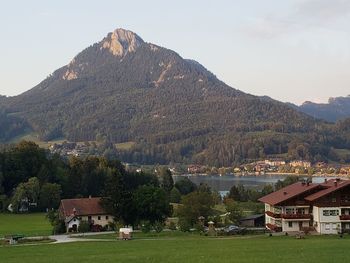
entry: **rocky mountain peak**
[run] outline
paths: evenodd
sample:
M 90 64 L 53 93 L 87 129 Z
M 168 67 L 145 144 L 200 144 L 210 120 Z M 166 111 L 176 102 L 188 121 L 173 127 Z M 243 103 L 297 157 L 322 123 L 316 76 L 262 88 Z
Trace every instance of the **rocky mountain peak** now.
M 137 48 L 143 44 L 144 42 L 138 35 L 131 31 L 120 28 L 119 28 L 108 34 L 106 38 L 102 41 L 102 44 L 101 49 L 108 49 L 114 56 L 118 56 L 121 57 L 130 52 L 135 52 Z

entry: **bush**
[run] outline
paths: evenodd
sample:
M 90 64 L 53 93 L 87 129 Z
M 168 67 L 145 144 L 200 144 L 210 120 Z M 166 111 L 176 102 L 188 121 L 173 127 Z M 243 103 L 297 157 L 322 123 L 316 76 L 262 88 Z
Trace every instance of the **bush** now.
M 180 230 L 184 232 L 190 232 L 191 226 L 191 225 L 188 221 L 184 220 L 180 220 L 179 223 Z
M 177 228 L 176 229 L 176 224 L 174 222 L 170 222 L 169 227 L 170 230 L 176 230 Z
M 78 232 L 82 233 L 89 232 L 90 230 L 90 224 L 86 221 L 81 221 L 78 228 Z
M 164 224 L 161 222 L 158 221 L 154 223 L 154 230 L 158 233 L 162 232 L 164 228 Z
M 108 222 L 107 229 L 108 230 L 112 231 L 116 231 L 117 227 L 117 224 L 114 222 Z
M 66 229 L 65 222 L 62 220 L 60 220 L 54 225 L 53 226 L 52 234 L 54 235 L 66 233 Z
M 144 233 L 149 233 L 151 230 L 151 225 L 149 221 L 143 221 L 141 224 L 141 231 Z
M 195 224 L 194 227 L 196 230 L 196 231 L 200 232 L 204 232 L 204 226 L 201 224 Z

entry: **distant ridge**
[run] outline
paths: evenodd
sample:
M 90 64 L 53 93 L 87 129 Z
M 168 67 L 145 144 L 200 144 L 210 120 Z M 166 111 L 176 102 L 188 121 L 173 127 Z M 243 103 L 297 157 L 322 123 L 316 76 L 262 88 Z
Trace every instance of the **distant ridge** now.
M 323 119 L 331 122 L 335 122 L 350 117 L 350 95 L 344 97 L 338 97 L 329 99 L 328 103 L 315 103 L 307 101 L 298 108 L 303 112 L 312 116 L 319 119 Z

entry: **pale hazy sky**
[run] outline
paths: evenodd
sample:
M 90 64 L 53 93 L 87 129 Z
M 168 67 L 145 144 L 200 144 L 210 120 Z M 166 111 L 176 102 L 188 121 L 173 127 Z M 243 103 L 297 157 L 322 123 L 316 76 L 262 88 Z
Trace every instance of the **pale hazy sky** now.
M 103 38 L 107 33 L 119 27 L 134 31 L 145 40 L 174 50 L 184 57 L 197 60 L 229 85 L 254 95 L 267 95 L 279 100 L 300 103 L 307 100 L 323 102 L 332 96 L 347 96 L 350 92 L 350 0 L 191 0 L 167 1 L 163 0 L 133 1 L 117 1 L 62 0 L 56 1 L 38 0 L 8 1 L 0 0 L 0 95 L 17 95 L 33 87 L 56 69 L 66 64 L 80 51 Z

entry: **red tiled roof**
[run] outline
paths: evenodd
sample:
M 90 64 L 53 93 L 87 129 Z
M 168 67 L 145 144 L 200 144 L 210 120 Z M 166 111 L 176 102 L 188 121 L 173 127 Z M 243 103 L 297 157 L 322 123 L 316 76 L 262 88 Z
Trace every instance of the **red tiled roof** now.
M 350 180 L 338 180 L 338 182 L 335 178 L 334 180 L 329 180 L 325 183 L 322 184 L 322 186 L 327 187 L 327 188 L 311 195 L 306 197 L 305 199 L 308 201 L 314 201 L 320 198 L 338 190 L 350 185 Z
M 79 216 L 88 215 L 97 215 L 106 214 L 105 210 L 102 207 L 100 203 L 101 198 L 97 197 L 99 198 L 89 198 L 69 199 L 65 199 L 61 200 L 60 207 L 60 209 L 65 217 L 68 217 L 74 214 L 74 209 L 75 211 L 75 215 Z
M 290 199 L 306 192 L 316 188 L 320 186 L 319 184 L 309 183 L 310 184 L 299 182 L 293 184 L 283 188 L 277 191 L 263 197 L 258 200 L 261 202 L 266 203 L 271 205 L 275 205 Z

